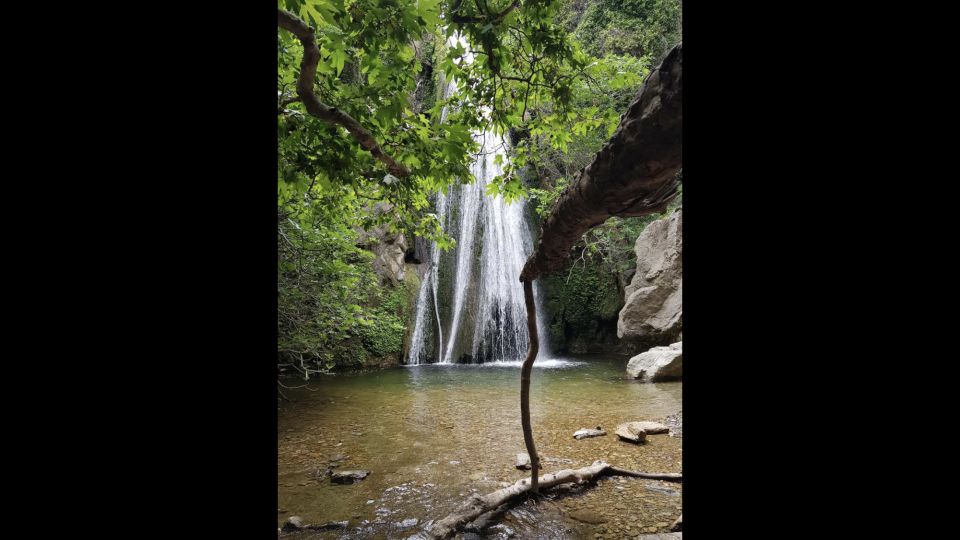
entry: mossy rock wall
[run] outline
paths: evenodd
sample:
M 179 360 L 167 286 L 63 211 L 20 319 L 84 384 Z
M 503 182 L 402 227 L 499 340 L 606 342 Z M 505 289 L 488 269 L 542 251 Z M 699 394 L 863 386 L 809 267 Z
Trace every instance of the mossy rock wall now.
M 581 262 L 566 270 L 547 276 L 542 280 L 543 302 L 549 330 L 549 343 L 555 352 L 573 354 L 619 352 L 621 345 L 616 335 L 618 314 L 623 305 L 623 295 L 617 274 L 600 261 L 588 260 L 586 264 Z

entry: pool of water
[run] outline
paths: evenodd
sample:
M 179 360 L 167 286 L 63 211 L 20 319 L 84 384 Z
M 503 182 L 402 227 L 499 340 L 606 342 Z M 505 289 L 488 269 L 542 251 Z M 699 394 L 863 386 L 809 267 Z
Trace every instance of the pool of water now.
M 278 412 L 278 526 L 295 514 L 311 525 L 349 520 L 348 529 L 301 536 L 326 538 L 408 538 L 461 504 L 471 493 L 487 493 L 530 474 L 515 468 L 517 452 L 525 452 L 519 414 L 519 361 L 477 365 L 431 365 L 404 367 L 369 373 L 284 381 L 289 402 L 281 401 Z M 536 360 L 531 387 L 531 415 L 536 445 L 546 472 L 589 465 L 599 458 L 623 468 L 653 472 L 682 472 L 682 439 L 652 434 L 642 446 L 620 441 L 613 433 L 618 423 L 636 420 L 660 420 L 681 410 L 682 382 L 646 384 L 625 379 L 626 358 L 580 357 Z M 527 501 L 515 507 L 481 535 L 490 538 L 630 538 L 644 533 L 665 532 L 681 511 L 681 484 L 639 479 L 606 478 L 593 487 Z M 322 473 L 333 464 L 336 470 L 369 469 L 369 477 L 353 485 L 333 485 Z M 608 435 L 575 441 L 573 431 L 600 425 Z

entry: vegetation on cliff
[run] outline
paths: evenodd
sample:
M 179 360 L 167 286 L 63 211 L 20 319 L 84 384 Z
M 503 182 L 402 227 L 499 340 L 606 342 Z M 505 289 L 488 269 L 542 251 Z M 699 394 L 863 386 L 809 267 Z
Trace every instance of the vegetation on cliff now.
M 431 206 L 431 195 L 461 181 L 472 181 L 469 168 L 477 148 L 471 133 L 488 129 L 519 134 L 501 175 L 488 188 L 512 200 L 525 196 L 545 208 L 610 135 L 651 67 L 679 36 L 679 2 L 671 0 L 533 0 L 470 2 L 455 0 L 279 0 L 278 5 L 277 79 L 278 195 L 278 362 L 308 371 L 390 364 L 402 356 L 403 336 L 410 331 L 410 304 L 415 298 L 414 276 L 400 285 L 382 284 L 371 270 L 371 254 L 358 244 L 361 231 L 376 228 L 434 240 L 442 250 L 455 244 L 443 232 Z M 608 315 L 631 257 L 627 254 L 643 222 L 626 219 L 595 229 L 575 251 L 581 262 L 555 294 L 560 325 L 576 325 Z M 571 286 L 601 279 L 606 297 L 585 313 L 577 311 Z M 368 212 L 375 203 L 390 203 L 388 212 Z M 450 93 L 444 90 L 451 79 L 457 83 Z

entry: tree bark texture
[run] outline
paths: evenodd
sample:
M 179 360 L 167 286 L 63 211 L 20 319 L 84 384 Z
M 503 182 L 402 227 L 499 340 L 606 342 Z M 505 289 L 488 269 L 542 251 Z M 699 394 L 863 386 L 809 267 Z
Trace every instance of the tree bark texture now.
M 679 184 L 675 174 L 682 166 L 682 44 L 677 44 L 666 56 L 660 66 L 651 71 L 634 101 L 627 110 L 614 134 L 589 165 L 580 171 L 574 181 L 560 196 L 543 222 L 537 243 L 520 276 L 521 281 L 527 282 L 560 269 L 567 264 L 570 249 L 587 231 L 613 216 L 633 217 L 662 212 L 676 195 Z

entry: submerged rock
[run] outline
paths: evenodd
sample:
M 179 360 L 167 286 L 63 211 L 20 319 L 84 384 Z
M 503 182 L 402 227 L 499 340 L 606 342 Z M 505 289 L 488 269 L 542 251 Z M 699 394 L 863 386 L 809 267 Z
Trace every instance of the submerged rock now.
M 343 521 L 331 522 L 320 525 L 309 525 L 303 524 L 302 518 L 298 516 L 291 516 L 284 524 L 280 532 L 291 532 L 303 530 L 323 531 L 341 529 L 348 527 L 349 521 Z
M 582 428 L 576 431 L 573 435 L 574 438 L 579 440 L 585 438 L 601 436 L 606 435 L 606 431 L 602 430 L 601 426 L 597 426 L 597 429 Z
M 345 471 L 333 472 L 331 475 L 331 482 L 338 484 L 351 484 L 364 479 L 371 473 L 369 471 L 361 470 L 349 470 Z
M 569 513 L 568 516 L 573 519 L 584 523 L 593 524 L 599 524 L 607 522 L 606 518 L 597 512 L 587 509 L 580 510 L 576 510 Z
M 627 366 L 627 374 L 632 378 L 650 382 L 655 382 L 682 379 L 682 341 L 666 347 L 655 347 L 630 359 Z
M 628 422 L 617 426 L 616 435 L 622 440 L 637 443 L 644 442 L 646 438 L 646 431 L 640 427 L 641 422 Z
M 522 470 L 531 469 L 532 467 L 530 458 L 527 453 L 517 453 L 516 468 Z

